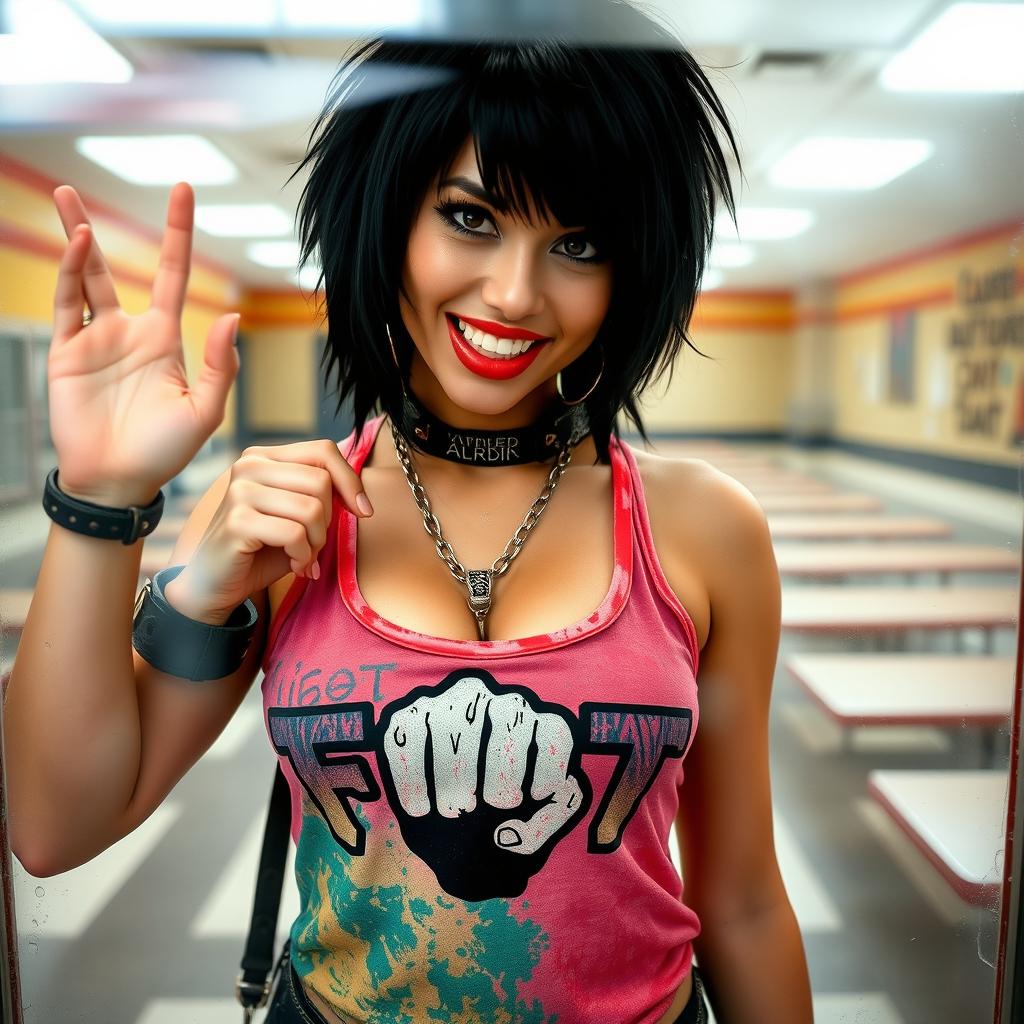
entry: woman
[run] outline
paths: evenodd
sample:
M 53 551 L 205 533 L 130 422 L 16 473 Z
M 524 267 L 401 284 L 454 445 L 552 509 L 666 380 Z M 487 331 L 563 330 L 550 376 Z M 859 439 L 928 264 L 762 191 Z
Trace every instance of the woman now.
M 692 58 L 674 47 L 633 53 L 538 44 L 450 47 L 369 43 L 349 60 L 313 135 L 299 217 L 305 255 L 321 259 L 329 320 L 327 360 L 357 421 L 349 439 L 249 448 L 197 503 L 166 568 L 140 596 L 127 666 L 126 622 L 140 546 L 104 544 L 61 513 L 70 498 L 106 509 L 151 508 L 152 494 L 182 469 L 218 424 L 238 365 L 230 315 L 213 326 L 200 379 L 190 389 L 182 369 L 179 324 L 191 241 L 192 191 L 174 186 L 152 309 L 134 320 L 123 315 L 77 194 L 63 187 L 55 197 L 70 240 L 61 268 L 50 370 L 51 419 L 59 463 L 50 513 L 55 521 L 7 700 L 13 847 L 30 872 L 52 874 L 92 857 L 141 823 L 220 732 L 262 666 L 267 730 L 289 783 L 301 905 L 267 1021 L 673 1022 L 706 1020 L 705 989 L 720 1024 L 802 1024 L 813 1016 L 802 940 L 774 858 L 767 741 L 768 706 L 779 633 L 779 583 L 765 518 L 747 490 L 700 460 L 656 458 L 621 443 L 614 420 L 621 410 L 644 434 L 637 400 L 683 346 L 720 195 L 733 204 L 718 127 L 736 149 L 719 101 Z M 424 67 L 428 84 L 411 94 L 363 102 L 363 68 L 396 63 Z M 52 754 L 56 718 L 97 739 L 73 769 Z M 39 652 L 70 612 L 69 578 L 80 588 L 78 647 Z M 666 847 L 673 820 L 680 836 L 685 894 Z

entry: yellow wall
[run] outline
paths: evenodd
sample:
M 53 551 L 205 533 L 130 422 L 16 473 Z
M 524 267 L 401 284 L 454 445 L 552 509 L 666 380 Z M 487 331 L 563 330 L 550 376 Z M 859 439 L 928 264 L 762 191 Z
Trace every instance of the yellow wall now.
M 831 390 L 835 398 L 835 435 L 846 440 L 905 448 L 1008 465 L 1018 463 L 1019 427 L 1015 424 L 1024 394 L 1024 256 L 1015 242 L 1017 227 L 1007 226 L 878 270 L 837 282 L 832 332 L 834 356 Z M 916 318 L 913 402 L 893 401 L 889 395 L 888 352 L 891 312 L 900 308 L 913 310 Z M 961 281 L 966 273 L 976 287 L 991 280 L 1012 295 L 967 303 Z M 964 346 L 953 346 L 954 331 L 961 333 L 974 322 L 979 329 L 1003 332 L 1004 344 L 991 345 L 978 333 Z
M 251 431 L 292 432 L 312 436 L 316 426 L 316 378 L 320 372 L 315 342 L 319 320 L 315 300 L 297 291 L 251 290 L 244 295 L 240 328 L 244 335 L 246 406 Z
M 682 350 L 674 365 L 671 382 L 667 375 L 643 397 L 641 408 L 646 428 L 651 432 L 704 431 L 778 431 L 784 427 L 792 366 L 792 302 L 788 294 L 709 292 L 701 298 L 690 328 L 695 347 L 710 358 L 704 358 L 688 346 Z

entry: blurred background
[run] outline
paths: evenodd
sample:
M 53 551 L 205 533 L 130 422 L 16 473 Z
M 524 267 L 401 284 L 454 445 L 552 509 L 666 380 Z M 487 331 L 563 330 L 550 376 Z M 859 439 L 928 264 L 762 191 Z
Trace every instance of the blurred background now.
M 777 853 L 807 948 L 817 1021 L 901 1024 L 993 1020 L 1009 784 L 1021 563 L 1020 445 L 1024 431 L 1024 3 L 949 3 L 944 0 L 659 0 L 641 5 L 493 0 L 175 0 L 0 0 L 0 675 L 12 664 L 50 522 L 39 507 L 44 477 L 52 466 L 46 379 L 53 290 L 65 238 L 50 195 L 63 182 L 81 192 L 129 313 L 147 308 L 170 184 L 187 179 L 197 191 L 195 254 L 184 324 L 187 367 L 195 379 L 208 326 L 222 313 L 240 310 L 241 368 L 222 427 L 169 489 L 164 523 L 144 545 L 143 573 L 164 567 L 190 505 L 246 445 L 348 435 L 351 423 L 317 375 L 322 344 L 314 266 L 299 272 L 293 217 L 303 177 L 288 183 L 337 63 L 357 40 L 377 33 L 437 40 L 565 36 L 581 42 L 650 45 L 650 32 L 633 7 L 656 19 L 694 52 L 728 109 L 744 159 L 736 227 L 723 213 L 693 323 L 693 341 L 711 360 L 684 349 L 671 382 L 647 396 L 645 419 L 660 454 L 706 458 L 750 487 L 770 519 L 783 586 L 783 634 L 772 700 L 772 773 Z M 25 1020 L 213 1024 L 239 1012 L 231 994 L 246 931 L 273 762 L 255 686 L 228 729 L 144 826 L 87 865 L 42 881 L 13 864 Z M 395 66 L 372 83 L 379 94 L 416 86 L 419 69 Z M 281 906 L 281 939 L 299 907 L 292 885 Z

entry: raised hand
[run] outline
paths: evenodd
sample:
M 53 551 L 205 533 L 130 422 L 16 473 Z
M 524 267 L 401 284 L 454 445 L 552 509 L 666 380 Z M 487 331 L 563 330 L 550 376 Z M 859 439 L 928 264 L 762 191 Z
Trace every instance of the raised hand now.
M 171 188 L 167 218 L 148 311 L 133 317 L 121 310 L 111 272 L 98 245 L 80 197 L 71 186 L 58 186 L 53 197 L 69 241 L 62 258 L 54 299 L 54 330 L 48 360 L 50 431 L 58 458 L 58 485 L 70 495 L 104 505 L 147 504 L 163 485 L 183 470 L 222 421 L 228 392 L 237 374 L 240 360 L 233 344 L 239 315 L 232 313 L 219 317 L 207 335 L 203 366 L 193 385 L 187 379 L 181 335 L 181 320 L 191 260 L 194 196 L 191 186 L 182 182 Z M 86 303 L 92 313 L 92 323 L 82 326 Z

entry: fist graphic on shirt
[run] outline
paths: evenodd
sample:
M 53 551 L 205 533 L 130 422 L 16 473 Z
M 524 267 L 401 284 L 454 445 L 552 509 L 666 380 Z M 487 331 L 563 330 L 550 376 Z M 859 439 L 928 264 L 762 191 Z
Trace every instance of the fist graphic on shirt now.
M 403 701 L 388 706 L 380 722 L 384 756 L 378 760 L 381 777 L 408 847 L 433 869 L 446 893 L 468 900 L 518 896 L 524 891 L 530 877 L 542 867 L 560 837 L 568 833 L 590 804 L 591 790 L 574 747 L 572 724 L 563 708 L 543 704 L 524 688 L 500 685 L 483 669 L 455 671 L 437 686 L 417 688 Z

